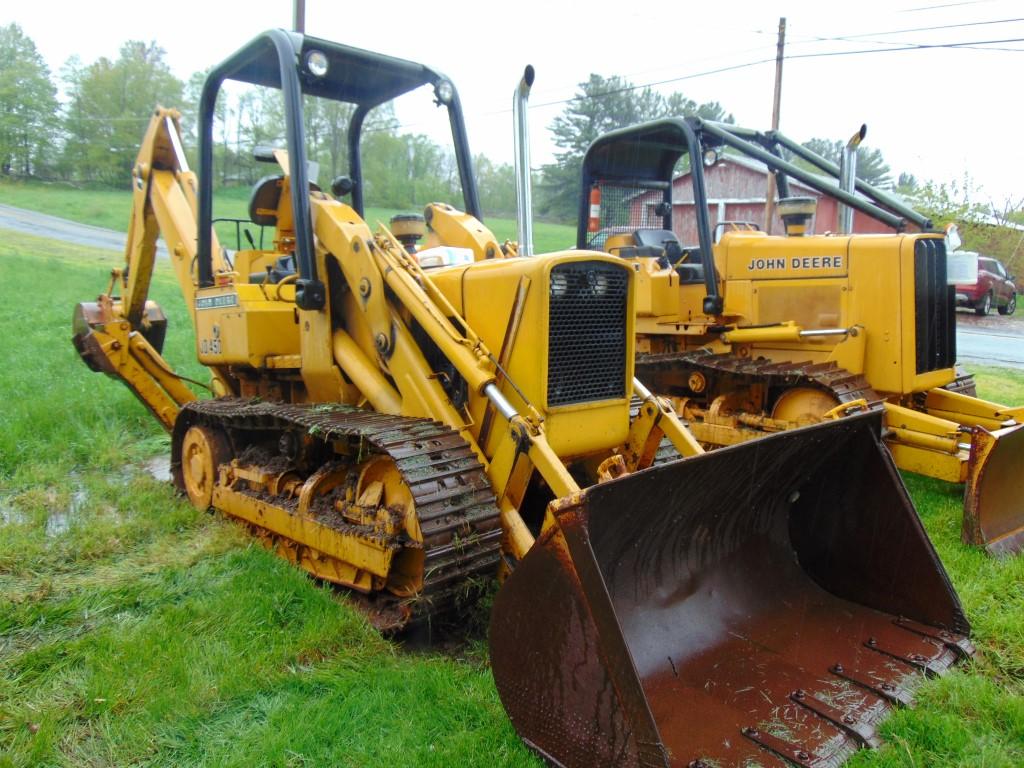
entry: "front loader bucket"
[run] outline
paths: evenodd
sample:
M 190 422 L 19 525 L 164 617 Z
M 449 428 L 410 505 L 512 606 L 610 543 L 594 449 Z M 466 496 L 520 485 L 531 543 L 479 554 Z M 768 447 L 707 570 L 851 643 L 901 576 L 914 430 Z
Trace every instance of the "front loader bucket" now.
M 1024 549 L 1024 498 L 1020 491 L 1024 474 L 1024 425 L 1018 425 L 990 432 L 982 427 L 974 427 L 965 495 L 962 539 L 966 543 L 984 546 L 990 554 L 997 555 L 1017 553 Z
M 741 444 L 646 470 L 592 487 L 574 498 L 555 501 L 557 522 L 542 535 L 496 595 L 490 630 L 491 661 L 499 695 L 519 735 L 551 764 L 565 766 L 787 766 L 836 766 L 859 747 L 879 744 L 876 725 L 893 706 L 908 704 L 923 676 L 942 672 L 973 651 L 963 610 L 880 438 L 880 414 L 866 414 Z

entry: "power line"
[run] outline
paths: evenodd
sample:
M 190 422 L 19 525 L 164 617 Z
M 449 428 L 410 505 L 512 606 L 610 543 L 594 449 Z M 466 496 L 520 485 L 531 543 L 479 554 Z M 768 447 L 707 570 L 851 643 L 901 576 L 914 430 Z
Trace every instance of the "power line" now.
M 921 47 L 926 47 L 922 44 L 901 41 L 863 40 L 863 42 L 876 44 L 882 46 L 902 46 L 902 48 L 891 48 L 891 50 L 910 49 Z M 1018 48 L 1012 48 L 992 47 L 981 44 L 977 45 L 969 44 L 957 44 L 957 47 L 974 50 L 1005 52 L 1020 52 L 1024 49 Z M 822 40 L 828 40 L 843 41 L 843 38 L 822 38 Z M 877 52 L 883 52 L 887 49 L 881 48 Z M 848 42 L 857 42 L 851 40 Z M 948 47 L 955 47 L 951 45 Z
M 977 5 L 991 2 L 994 0 L 966 0 L 962 2 L 958 2 L 906 9 L 897 10 L 898 13 L 909 13 L 932 10 L 963 6 Z
M 927 49 L 952 49 L 984 45 L 1024 42 L 1024 38 L 1010 38 L 997 40 L 974 41 L 962 43 L 916 44 L 904 45 L 898 48 L 876 48 L 851 51 L 838 51 L 785 55 L 786 60 L 883 53 Z M 588 94 L 589 98 L 603 98 L 614 95 L 683 81 L 758 66 L 762 64 L 774 62 L 776 58 L 768 58 L 699 72 L 642 84 L 631 85 L 595 94 Z M 531 108 L 553 106 L 568 103 L 577 97 L 573 96 L 569 98 L 531 104 Z M 512 111 L 506 108 L 489 114 L 503 114 Z M 1004 49 L 1012 51 L 1019 51 L 1022 49 Z
M 860 38 L 890 35 L 961 28 L 969 27 L 1022 22 L 1024 18 L 1013 18 L 1009 19 L 992 20 L 943 25 L 928 27 L 924 27 L 856 34 L 833 38 L 819 38 L 826 40 L 850 40 Z
M 791 44 L 795 45 L 829 41 L 852 41 L 856 39 L 878 35 L 897 34 L 1020 22 L 1024 22 L 1024 18 L 1012 18 L 966 23 L 914 28 L 884 32 L 876 32 L 838 37 L 828 37 L 814 36 Z M 719 68 L 610 91 L 592 96 L 598 98 L 623 92 L 721 73 L 772 62 L 775 58 L 766 58 L 746 63 Z M 976 43 L 963 43 L 936 45 L 931 46 L 923 44 L 865 40 L 884 46 L 901 46 L 890 50 L 908 50 L 927 47 L 959 47 L 968 48 L 1002 41 L 980 41 Z M 784 58 L 810 58 L 817 55 L 826 56 L 881 52 L 887 49 L 868 49 L 854 52 L 827 52 L 816 54 L 801 54 L 788 55 Z M 531 103 L 531 109 L 555 106 L 567 103 L 576 96 L 567 98 Z M 981 47 L 976 50 L 1020 52 L 1020 48 L 1001 48 Z M 486 116 L 505 114 L 512 112 L 508 107 L 482 113 Z M 753 30 L 756 34 L 775 35 L 775 31 Z M 760 50 L 764 47 L 756 47 L 737 52 Z M 622 75 L 627 78 L 640 73 Z
M 1024 42 L 1024 38 L 1008 38 L 997 40 L 975 41 L 960 43 L 926 44 L 907 44 L 897 48 L 883 48 L 865 49 L 853 51 L 843 51 L 825 52 L 810 54 L 799 54 L 786 58 L 800 59 L 864 54 L 871 53 L 887 53 L 911 50 L 934 49 L 952 49 L 974 47 L 978 46 Z M 978 50 L 1002 50 L 1018 52 L 1022 49 L 1004 49 L 978 48 Z
M 796 44 L 804 44 L 829 41 L 850 42 L 861 40 L 880 45 L 914 47 L 921 44 L 898 41 L 871 40 L 867 38 L 899 34 L 904 34 L 1000 24 L 1024 22 L 1024 18 L 1014 18 L 1010 19 L 993 20 L 926 27 L 921 27 L 898 30 L 874 32 L 840 36 L 812 36 L 808 39 L 803 40 Z M 1013 52 L 1021 50 L 1016 48 L 1002 49 L 987 47 L 978 47 L 968 44 L 963 44 L 962 47 L 980 50 L 999 50 Z
M 793 44 L 804 44 L 822 41 L 844 41 L 889 35 L 936 31 L 969 27 L 1024 22 L 1024 18 L 991 20 L 925 27 L 921 27 L 864 33 L 831 37 L 810 35 L 808 39 L 797 41 Z M 763 30 L 755 30 L 756 34 L 773 35 L 776 33 Z

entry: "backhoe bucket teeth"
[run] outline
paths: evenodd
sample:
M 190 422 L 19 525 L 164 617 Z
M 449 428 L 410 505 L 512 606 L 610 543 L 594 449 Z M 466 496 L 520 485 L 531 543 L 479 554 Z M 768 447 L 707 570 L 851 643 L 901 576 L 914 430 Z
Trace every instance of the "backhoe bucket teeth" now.
M 869 413 L 732 446 L 609 481 L 552 504 L 554 519 L 496 595 L 490 630 L 491 661 L 499 695 L 521 737 L 550 763 L 563 766 L 836 766 L 859 747 L 879 744 L 876 725 L 894 706 L 910 703 L 918 683 L 973 652 L 962 607 L 880 439 L 880 414 Z
M 1024 475 L 1024 425 L 1017 425 L 991 432 L 981 427 L 974 427 L 965 496 L 962 539 L 966 543 L 983 546 L 992 555 L 1003 555 L 1024 551 L 1024 499 L 1020 492 Z

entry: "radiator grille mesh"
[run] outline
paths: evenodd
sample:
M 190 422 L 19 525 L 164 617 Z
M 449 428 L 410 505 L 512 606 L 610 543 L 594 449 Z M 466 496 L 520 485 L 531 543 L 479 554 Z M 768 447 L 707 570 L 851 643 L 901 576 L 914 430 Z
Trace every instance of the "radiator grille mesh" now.
M 627 393 L 626 369 L 629 272 L 626 268 L 603 262 L 586 261 L 560 264 L 552 268 L 549 289 L 550 298 L 547 401 L 549 406 L 554 406 L 625 397 Z

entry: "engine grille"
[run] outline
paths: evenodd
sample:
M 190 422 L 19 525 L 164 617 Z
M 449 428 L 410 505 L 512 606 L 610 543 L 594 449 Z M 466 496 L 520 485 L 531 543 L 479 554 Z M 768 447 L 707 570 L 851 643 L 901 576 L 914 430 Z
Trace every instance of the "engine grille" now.
M 627 393 L 626 369 L 629 272 L 626 268 L 605 262 L 584 261 L 559 264 L 551 270 L 550 281 L 547 404 L 554 406 L 625 397 Z
M 916 372 L 919 374 L 953 366 L 956 362 L 955 312 L 955 287 L 947 285 L 947 267 L 945 246 L 942 240 L 930 238 L 921 238 L 915 243 L 915 334 Z

